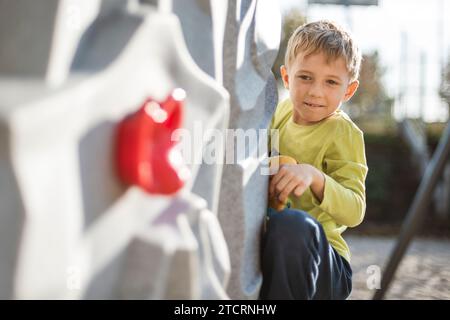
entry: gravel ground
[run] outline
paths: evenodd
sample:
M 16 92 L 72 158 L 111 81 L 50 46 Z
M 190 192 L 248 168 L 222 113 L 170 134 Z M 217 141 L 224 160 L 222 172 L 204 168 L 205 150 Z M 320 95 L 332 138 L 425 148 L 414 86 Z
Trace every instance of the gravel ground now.
M 384 299 L 450 299 L 450 239 L 433 239 L 417 238 L 411 244 L 399 267 L 387 293 Z M 376 279 L 373 274 L 377 269 L 382 271 L 396 242 L 396 238 L 390 237 L 377 237 L 347 236 L 346 240 L 352 252 L 353 290 L 349 300 L 371 299 L 376 289 L 369 289 L 367 282 L 371 285 L 376 285 Z

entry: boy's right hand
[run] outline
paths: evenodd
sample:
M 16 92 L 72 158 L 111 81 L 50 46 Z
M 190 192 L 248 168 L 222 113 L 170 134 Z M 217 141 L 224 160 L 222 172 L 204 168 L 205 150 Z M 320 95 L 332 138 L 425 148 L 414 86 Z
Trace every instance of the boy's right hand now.
M 281 201 L 278 197 L 272 190 L 272 180 L 274 176 L 279 170 L 282 165 L 291 164 L 297 164 L 297 161 L 293 158 L 289 156 L 285 156 L 281 155 L 282 156 L 274 156 L 269 159 L 269 163 L 270 171 L 272 175 L 269 179 L 269 206 L 277 211 L 280 211 L 284 209 L 287 203 L 287 197 L 285 200 Z

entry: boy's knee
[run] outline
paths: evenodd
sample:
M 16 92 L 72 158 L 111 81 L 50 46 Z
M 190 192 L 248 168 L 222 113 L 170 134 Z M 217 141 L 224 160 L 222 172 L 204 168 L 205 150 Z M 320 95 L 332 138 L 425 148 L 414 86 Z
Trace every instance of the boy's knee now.
M 279 240 L 284 239 L 291 241 L 298 241 L 302 239 L 307 240 L 311 240 L 313 235 L 314 236 L 319 233 L 320 224 L 306 212 L 300 210 L 286 209 L 280 212 L 275 213 L 270 216 L 268 231 Z

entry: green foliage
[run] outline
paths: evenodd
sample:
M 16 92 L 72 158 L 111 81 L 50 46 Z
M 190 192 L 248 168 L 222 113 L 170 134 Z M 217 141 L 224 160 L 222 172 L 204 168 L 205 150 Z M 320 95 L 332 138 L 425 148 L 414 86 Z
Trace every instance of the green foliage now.
M 370 54 L 363 55 L 359 79 L 360 85 L 357 91 L 350 101 L 346 108 L 349 114 L 354 118 L 363 118 L 371 115 L 375 115 L 378 117 L 382 117 L 384 121 L 389 121 L 392 117 L 392 108 L 394 100 L 388 96 L 382 83 L 382 78 L 385 72 L 385 68 L 381 64 L 378 52 L 376 51 Z
M 414 196 L 417 186 L 416 176 L 411 162 L 409 149 L 400 136 L 394 133 L 387 134 L 383 133 L 369 134 L 365 133 L 364 136 L 365 141 L 367 162 L 369 169 L 366 181 L 366 197 L 367 201 L 366 218 L 365 220 L 371 222 L 386 222 L 401 221 L 404 217 Z
M 378 161 L 370 161 L 373 159 L 369 159 L 369 165 L 370 171 L 366 179 L 367 197 L 367 201 L 370 203 L 376 203 L 383 204 L 389 196 L 389 179 L 393 173 L 391 162 L 387 161 L 381 161 L 384 159 L 378 159 Z
M 403 141 L 398 135 L 397 133 L 386 133 L 382 132 L 372 133 L 368 133 L 364 131 L 364 140 L 366 144 L 370 144 L 382 146 L 384 148 L 389 148 L 394 147 L 395 149 L 399 149 L 405 150 L 406 147 Z

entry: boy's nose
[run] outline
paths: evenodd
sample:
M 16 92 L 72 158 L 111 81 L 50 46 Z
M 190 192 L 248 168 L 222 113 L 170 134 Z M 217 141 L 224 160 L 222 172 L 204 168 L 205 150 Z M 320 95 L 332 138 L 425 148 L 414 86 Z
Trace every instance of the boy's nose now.
M 311 97 L 322 97 L 323 93 L 323 89 L 320 84 L 314 83 L 310 86 L 308 93 Z

